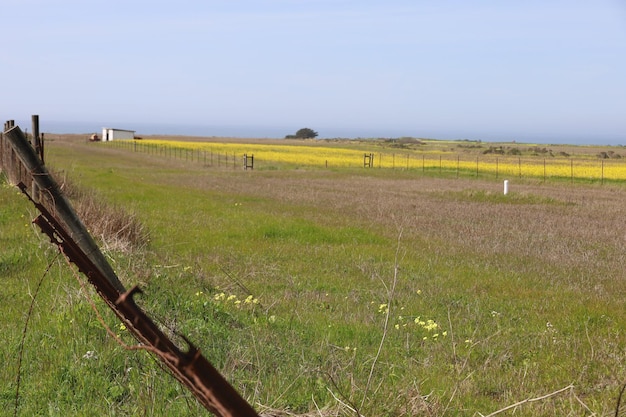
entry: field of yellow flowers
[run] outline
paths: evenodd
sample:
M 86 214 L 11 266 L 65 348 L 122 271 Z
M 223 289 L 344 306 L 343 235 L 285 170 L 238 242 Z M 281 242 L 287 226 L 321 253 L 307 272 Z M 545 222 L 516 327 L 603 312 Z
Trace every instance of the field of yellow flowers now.
M 231 166 L 237 167 L 242 166 L 243 156 L 254 157 L 256 169 L 300 168 L 378 168 L 420 171 L 446 175 L 506 178 L 516 177 L 522 178 L 584 180 L 589 181 L 626 181 L 626 159 L 618 158 L 603 159 L 594 154 L 563 156 L 543 156 L 527 152 L 520 155 L 488 155 L 478 152 L 468 153 L 464 149 L 451 146 L 432 145 L 428 142 L 420 147 L 399 149 L 377 141 L 363 142 L 351 141 L 305 142 L 280 144 L 275 141 L 231 141 L 227 142 L 148 139 L 139 141 L 123 141 L 111 142 L 112 146 L 125 147 L 134 151 L 151 153 L 171 157 L 201 161 L 210 165 L 219 165 L 221 161 L 232 161 Z

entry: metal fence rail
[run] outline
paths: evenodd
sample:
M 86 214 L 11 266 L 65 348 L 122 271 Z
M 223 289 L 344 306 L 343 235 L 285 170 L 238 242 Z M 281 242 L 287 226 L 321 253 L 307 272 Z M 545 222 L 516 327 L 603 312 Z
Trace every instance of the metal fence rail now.
M 151 319 L 133 300 L 133 295 L 142 291 L 137 287 L 126 290 L 53 178 L 44 165 L 35 147 L 30 144 L 21 129 L 9 122 L 0 136 L 0 171 L 5 174 L 10 184 L 15 185 L 28 196 L 41 214 L 33 221 L 40 228 L 71 262 L 75 264 L 95 288 L 100 296 L 115 313 L 144 348 L 160 359 L 176 379 L 188 388 L 206 409 L 221 417 L 246 417 L 259 416 L 256 412 L 206 359 L 196 347 L 183 336 L 188 346 L 186 352 L 178 347 Z

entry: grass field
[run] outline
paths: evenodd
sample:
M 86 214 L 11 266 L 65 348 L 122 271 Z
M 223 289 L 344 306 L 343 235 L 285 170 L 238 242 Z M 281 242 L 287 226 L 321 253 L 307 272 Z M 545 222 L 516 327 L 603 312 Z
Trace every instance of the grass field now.
M 292 140 L 267 140 L 243 141 L 216 139 L 204 140 L 148 138 L 142 140 L 131 140 L 102 143 L 101 146 L 115 147 L 135 152 L 149 153 L 169 158 L 200 162 L 208 166 L 239 168 L 242 164 L 241 157 L 255 155 L 256 169 L 267 170 L 286 169 L 339 169 L 363 167 L 404 170 L 450 177 L 468 177 L 490 179 L 507 178 L 553 180 L 568 180 L 572 182 L 597 182 L 626 181 L 626 154 L 623 147 L 600 147 L 559 145 L 541 146 L 529 144 L 503 143 L 486 144 L 481 142 L 420 140 L 414 138 L 375 140 L 326 140 L 314 141 Z
M 502 196 L 502 182 L 496 179 L 424 175 L 420 170 L 334 169 L 273 169 L 249 171 L 213 166 L 126 149 L 59 138 L 48 143 L 48 165 L 84 189 L 94 190 L 105 203 L 133 214 L 150 234 L 147 243 L 135 249 L 103 243 L 107 256 L 127 287 L 139 283 L 146 291 L 140 303 L 166 328 L 186 335 L 261 414 L 272 415 L 354 416 L 356 410 L 364 416 L 484 416 L 525 399 L 548 397 L 516 406 L 515 416 L 613 415 L 626 374 L 624 358 L 626 318 L 625 306 L 626 185 L 513 179 L 508 196 Z M 2 324 L 0 414 L 14 416 L 17 367 L 21 365 L 18 415 L 109 415 L 182 416 L 205 414 L 193 398 L 145 352 L 127 351 L 106 333 L 91 305 L 126 343 L 135 343 L 30 222 L 35 210 L 15 189 L 4 184 L 0 188 L 0 274 L 5 282 L 0 297 Z

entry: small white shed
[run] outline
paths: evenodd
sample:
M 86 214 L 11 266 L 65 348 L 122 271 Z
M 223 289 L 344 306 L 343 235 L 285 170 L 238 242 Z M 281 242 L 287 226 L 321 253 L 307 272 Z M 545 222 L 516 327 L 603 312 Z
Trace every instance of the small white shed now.
M 131 130 L 118 129 L 114 128 L 103 128 L 102 133 L 102 141 L 107 141 L 123 139 L 134 139 L 135 131 Z

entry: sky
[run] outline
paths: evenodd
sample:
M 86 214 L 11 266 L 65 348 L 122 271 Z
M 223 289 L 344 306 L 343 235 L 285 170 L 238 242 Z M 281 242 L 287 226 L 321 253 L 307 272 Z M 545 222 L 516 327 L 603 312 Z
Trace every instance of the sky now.
M 135 130 L 140 134 L 192 134 L 203 136 L 282 137 L 306 126 L 317 131 L 320 137 L 402 137 L 551 143 L 626 144 L 626 0 L 536 0 L 514 1 L 490 0 L 182 0 L 174 1 L 150 0 L 3 0 L 0 30 L 0 118 L 28 125 L 32 114 L 40 115 L 41 130 L 57 133 L 98 132 L 103 126 Z

